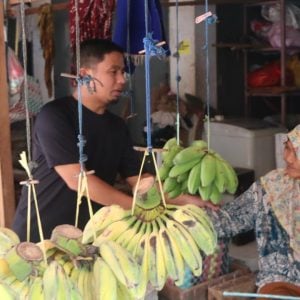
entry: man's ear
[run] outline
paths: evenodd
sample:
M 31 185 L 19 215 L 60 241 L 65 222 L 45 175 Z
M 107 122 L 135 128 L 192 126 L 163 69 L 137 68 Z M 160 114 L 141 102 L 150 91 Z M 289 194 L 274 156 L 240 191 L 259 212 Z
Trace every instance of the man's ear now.
M 91 70 L 88 68 L 80 68 L 79 73 L 79 75 L 83 77 L 89 75 L 91 75 Z

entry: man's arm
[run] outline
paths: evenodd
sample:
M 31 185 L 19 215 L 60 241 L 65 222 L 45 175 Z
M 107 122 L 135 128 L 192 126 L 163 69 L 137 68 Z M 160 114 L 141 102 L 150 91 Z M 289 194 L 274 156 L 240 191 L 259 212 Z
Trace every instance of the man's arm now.
M 88 175 L 88 188 L 90 197 L 93 201 L 103 205 L 109 205 L 116 204 L 121 206 L 126 209 L 130 209 L 132 204 L 132 197 L 116 189 L 102 180 L 96 176 L 92 174 Z M 61 165 L 53 167 L 55 170 L 64 181 L 71 190 L 76 191 L 78 187 L 78 176 L 80 172 L 80 164 L 68 164 L 66 165 Z

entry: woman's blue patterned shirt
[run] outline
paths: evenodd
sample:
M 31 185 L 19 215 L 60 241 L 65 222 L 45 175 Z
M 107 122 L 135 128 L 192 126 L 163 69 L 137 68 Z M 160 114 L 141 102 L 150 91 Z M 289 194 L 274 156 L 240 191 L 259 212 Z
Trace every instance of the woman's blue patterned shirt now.
M 300 262 L 295 260 L 292 254 L 292 251 L 289 246 L 289 237 L 286 232 L 281 226 L 277 220 L 273 212 L 270 204 L 265 201 L 265 191 L 259 182 L 255 182 L 249 189 L 233 201 L 226 204 L 219 211 L 209 212 L 218 234 L 219 238 L 230 238 L 239 233 L 254 229 L 256 234 L 257 245 L 259 260 L 258 262 L 259 270 L 257 278 L 257 284 L 259 287 L 267 283 L 281 281 L 292 283 L 300 286 Z

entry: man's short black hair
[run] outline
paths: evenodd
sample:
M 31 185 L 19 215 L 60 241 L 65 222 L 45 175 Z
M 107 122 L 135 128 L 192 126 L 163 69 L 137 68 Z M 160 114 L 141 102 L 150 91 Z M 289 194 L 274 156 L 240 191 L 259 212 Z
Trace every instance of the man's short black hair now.
M 104 56 L 112 52 L 118 52 L 122 54 L 124 53 L 124 52 L 123 48 L 122 48 L 110 40 L 106 39 L 91 39 L 89 40 L 83 41 L 80 45 L 80 63 L 81 67 L 86 67 L 90 68 L 102 61 L 104 60 Z M 74 63 L 76 66 L 76 56 L 74 53 Z

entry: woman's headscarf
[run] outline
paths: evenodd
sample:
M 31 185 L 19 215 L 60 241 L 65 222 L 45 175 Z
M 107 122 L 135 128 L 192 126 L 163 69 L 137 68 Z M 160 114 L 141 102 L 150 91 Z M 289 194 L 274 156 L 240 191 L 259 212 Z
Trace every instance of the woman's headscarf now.
M 289 236 L 290 240 L 290 246 L 293 251 L 294 258 L 298 261 L 300 261 L 300 180 L 291 178 L 285 174 L 285 169 L 278 169 L 272 171 L 265 176 L 261 178 L 262 185 L 266 191 L 266 201 L 270 203 L 277 219 Z M 287 137 L 291 142 L 298 158 L 300 161 L 300 125 L 297 125 L 294 129 L 287 134 Z

